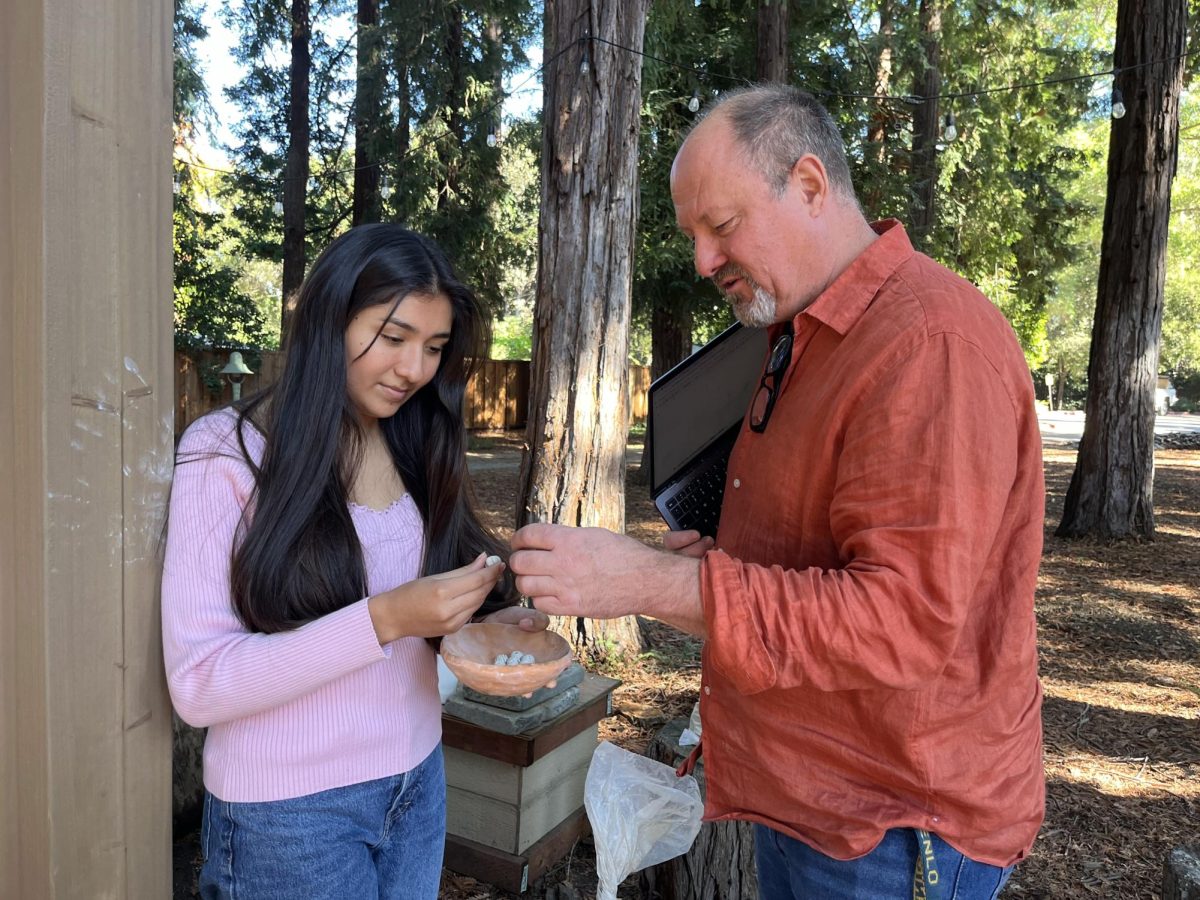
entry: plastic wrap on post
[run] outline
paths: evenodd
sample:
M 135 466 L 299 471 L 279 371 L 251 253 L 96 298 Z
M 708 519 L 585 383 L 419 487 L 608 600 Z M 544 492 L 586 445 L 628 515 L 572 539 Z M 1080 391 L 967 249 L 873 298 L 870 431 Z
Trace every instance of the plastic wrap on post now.
M 661 863 L 688 851 L 700 830 L 703 805 L 696 780 L 690 776 L 679 777 L 671 767 L 602 741 L 594 752 L 585 783 L 585 807 L 592 827 L 596 849 L 598 884 L 597 900 L 615 900 L 618 885 L 635 871 Z

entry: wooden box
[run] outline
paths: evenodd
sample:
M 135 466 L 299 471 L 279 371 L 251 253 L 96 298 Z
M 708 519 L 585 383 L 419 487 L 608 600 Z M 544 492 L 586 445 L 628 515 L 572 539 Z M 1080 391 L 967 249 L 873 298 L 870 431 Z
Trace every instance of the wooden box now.
M 597 742 L 598 722 L 611 713 L 611 694 L 619 681 L 588 673 L 579 688 L 579 701 L 564 714 L 525 734 L 503 735 L 448 715 L 443 716 L 443 737 L 447 784 L 446 867 L 520 894 L 568 851 L 588 827 L 583 805 L 585 775 Z

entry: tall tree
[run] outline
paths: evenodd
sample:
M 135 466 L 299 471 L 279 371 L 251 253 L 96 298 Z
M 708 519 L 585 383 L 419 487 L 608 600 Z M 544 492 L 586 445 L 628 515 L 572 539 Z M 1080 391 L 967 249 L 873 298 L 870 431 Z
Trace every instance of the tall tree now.
M 761 82 L 787 83 L 789 69 L 788 46 L 788 14 L 789 0 L 758 0 L 757 10 L 756 45 L 756 79 Z
M 357 0 L 357 48 L 356 93 L 354 106 L 355 138 L 352 223 L 377 222 L 380 218 L 380 169 L 378 161 L 383 127 L 382 100 L 385 86 L 382 62 L 382 33 L 379 27 L 379 0 Z
M 528 442 L 522 461 L 517 516 L 518 526 L 534 521 L 603 526 L 621 532 L 624 527 L 625 446 L 628 420 L 628 352 L 632 267 L 638 207 L 637 156 L 641 94 L 641 53 L 648 0 L 549 0 L 545 6 L 545 55 L 555 63 L 544 74 L 544 124 L 541 166 L 542 198 Z M 592 653 L 615 646 L 627 651 L 641 647 L 636 620 L 577 622 L 576 643 Z
M 938 170 L 937 144 L 939 129 L 939 96 L 941 89 L 940 61 L 942 21 L 942 0 L 920 0 L 919 19 L 921 50 L 921 63 L 915 78 L 914 93 L 920 100 L 915 107 L 913 117 L 912 160 L 912 199 L 909 216 L 910 231 L 916 244 L 922 249 L 927 249 L 928 239 L 936 219 L 935 204 Z
M 283 248 L 281 340 L 286 341 L 294 296 L 302 283 L 306 267 L 305 209 L 309 167 L 310 128 L 309 123 L 309 87 L 311 63 L 311 25 L 309 0 L 292 0 L 291 8 L 288 137 L 283 187 Z
M 1085 427 L 1058 534 L 1065 537 L 1094 536 L 1105 538 L 1154 537 L 1153 456 L 1154 403 L 1163 312 L 1164 280 L 1172 182 L 1177 164 L 1180 95 L 1182 90 L 1188 21 L 1186 0 L 1118 0 L 1114 86 L 1123 93 L 1127 114 L 1113 121 L 1109 146 L 1108 183 L 1095 318 L 1089 362 Z

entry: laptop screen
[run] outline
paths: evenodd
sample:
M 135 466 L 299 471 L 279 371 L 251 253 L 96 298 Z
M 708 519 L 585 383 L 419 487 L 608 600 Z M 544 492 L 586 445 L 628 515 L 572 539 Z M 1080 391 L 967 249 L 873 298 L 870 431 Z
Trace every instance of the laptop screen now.
M 767 334 L 765 329 L 747 328 L 736 323 L 655 381 L 649 392 L 652 495 L 727 431 L 744 417 L 758 383 L 767 352 Z

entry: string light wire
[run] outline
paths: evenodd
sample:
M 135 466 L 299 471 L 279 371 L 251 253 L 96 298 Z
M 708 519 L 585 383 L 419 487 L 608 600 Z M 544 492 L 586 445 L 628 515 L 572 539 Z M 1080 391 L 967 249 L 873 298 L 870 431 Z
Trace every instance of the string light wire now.
M 917 105 L 934 100 L 955 100 L 1038 87 L 1098 79 L 1192 57 L 1200 53 L 1200 48 L 1178 54 L 1137 64 L 1078 74 L 965 91 L 944 92 L 927 96 L 912 94 L 897 95 L 842 92 L 806 87 L 814 95 L 846 99 L 869 100 Z M 493 113 L 508 99 L 526 91 L 525 85 L 543 74 L 566 53 L 576 46 L 582 47 L 584 55 L 579 70 L 585 75 L 590 68 L 587 47 L 589 42 L 601 44 L 648 59 L 707 80 L 717 79 L 750 87 L 755 82 L 742 77 L 715 72 L 676 62 L 594 35 L 587 35 L 569 42 L 548 58 L 513 90 L 500 93 L 498 99 L 483 107 L 466 124 L 473 124 Z M 397 161 L 402 162 L 419 151 L 455 136 L 451 131 L 410 147 Z M 354 166 L 328 170 L 310 177 L 320 179 L 377 167 L 379 162 L 364 166 Z M 228 175 L 244 174 L 237 170 L 214 167 L 191 160 L 178 159 L 182 165 Z M 282 183 L 289 180 L 288 175 L 270 179 L 257 175 L 250 175 L 261 183 Z M 1114 86 L 1114 101 L 1120 101 L 1120 92 Z

